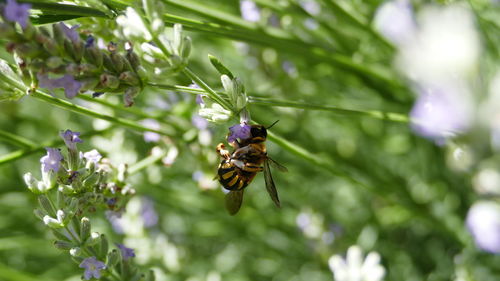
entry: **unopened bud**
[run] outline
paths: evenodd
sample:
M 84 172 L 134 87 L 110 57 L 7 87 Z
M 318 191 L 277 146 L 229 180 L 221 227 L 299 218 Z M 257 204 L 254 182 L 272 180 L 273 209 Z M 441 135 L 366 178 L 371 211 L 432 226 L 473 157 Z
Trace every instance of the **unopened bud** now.
M 120 260 L 120 256 L 119 252 L 115 249 L 112 250 L 112 251 L 108 253 L 107 257 L 107 261 L 106 264 L 108 268 L 111 268 L 118 264 L 119 260 Z
M 124 82 L 130 85 L 139 85 L 139 80 L 136 74 L 131 71 L 125 71 L 120 74 L 119 79 Z
M 192 46 L 192 44 L 191 40 L 189 36 L 185 36 L 183 41 L 181 53 L 180 52 L 181 57 L 185 60 L 187 60 L 190 54 Z
M 74 246 L 71 242 L 58 240 L 54 242 L 54 245 L 57 249 L 62 250 L 69 250 Z
M 74 247 L 72 248 L 71 248 L 69 252 L 71 256 L 75 257 L 79 257 L 80 256 L 82 252 L 80 247 Z
M 84 55 L 86 59 L 87 60 L 94 65 L 99 68 L 103 65 L 103 55 L 102 51 L 97 48 L 93 46 L 85 48 Z
M 81 220 L 80 227 L 80 237 L 81 241 L 85 241 L 90 237 L 90 233 L 91 227 L 90 221 L 87 217 L 83 217 Z
M 120 83 L 119 79 L 115 76 L 108 74 L 102 74 L 100 77 L 100 84 L 105 88 L 114 89 L 118 88 L 118 87 Z

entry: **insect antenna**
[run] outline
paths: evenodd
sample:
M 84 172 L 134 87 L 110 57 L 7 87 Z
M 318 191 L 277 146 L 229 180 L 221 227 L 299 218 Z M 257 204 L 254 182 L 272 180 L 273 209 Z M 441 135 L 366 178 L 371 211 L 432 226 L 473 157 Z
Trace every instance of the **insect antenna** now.
M 266 127 L 266 129 L 270 129 L 272 127 L 277 123 L 280 121 L 278 120 L 275 121 L 275 122 L 270 125 L 271 126 Z

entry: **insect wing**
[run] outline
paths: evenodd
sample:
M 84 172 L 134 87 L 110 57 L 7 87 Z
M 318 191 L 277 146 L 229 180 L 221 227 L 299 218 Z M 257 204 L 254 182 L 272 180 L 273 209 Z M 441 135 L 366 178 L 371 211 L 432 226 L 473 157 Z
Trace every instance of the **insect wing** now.
M 225 199 L 226 208 L 230 215 L 235 215 L 239 210 L 242 204 L 243 199 L 244 189 L 240 189 L 242 190 L 233 190 L 226 194 Z
M 264 176 L 265 180 L 266 188 L 271 198 L 277 207 L 280 207 L 280 202 L 279 200 L 277 191 L 272 177 L 269 165 L 269 161 L 265 161 L 264 164 Z
M 277 168 L 279 171 L 284 172 L 288 172 L 288 169 L 284 166 L 280 164 L 271 158 L 267 157 L 267 160 L 271 163 L 273 167 Z

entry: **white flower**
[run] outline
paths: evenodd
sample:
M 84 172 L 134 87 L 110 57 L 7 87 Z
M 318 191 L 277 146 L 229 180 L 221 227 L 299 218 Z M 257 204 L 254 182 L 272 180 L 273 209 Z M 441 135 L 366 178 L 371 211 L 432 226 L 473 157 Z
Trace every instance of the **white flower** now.
M 328 261 L 330 269 L 333 272 L 335 281 L 382 281 L 385 274 L 385 268 L 380 263 L 380 254 L 373 252 L 369 253 L 363 261 L 363 256 L 362 251 L 359 246 L 355 245 L 349 248 L 345 259 L 338 255 L 333 255 Z
M 374 20 L 374 26 L 382 35 L 395 44 L 403 44 L 411 40 L 416 30 L 416 25 L 411 4 L 408 0 L 398 0 L 394 1 L 389 1 L 384 3 L 377 9 Z
M 477 246 L 485 251 L 498 254 L 500 253 L 500 206 L 498 203 L 487 201 L 479 201 L 470 208 L 466 220 L 466 224 L 474 239 Z
M 249 0 L 243 0 L 241 1 L 240 2 L 240 9 L 242 16 L 243 19 L 252 22 L 256 22 L 260 20 L 260 10 L 254 2 Z
M 118 24 L 122 27 L 124 36 L 128 38 L 130 37 L 141 38 L 142 41 L 148 41 L 152 40 L 152 37 L 141 18 L 133 8 L 129 7 L 126 10 L 125 15 L 118 16 L 116 20 Z
M 480 51 L 480 41 L 475 26 L 473 16 L 470 11 L 460 6 L 451 5 L 444 8 L 439 8 L 435 7 L 425 8 L 419 15 L 418 25 L 419 27 L 413 39 L 408 43 L 401 46 L 398 61 L 398 65 L 401 71 L 405 73 L 409 78 L 420 83 L 428 83 L 432 84 L 452 78 L 458 79 L 465 78 L 473 71 L 476 66 Z

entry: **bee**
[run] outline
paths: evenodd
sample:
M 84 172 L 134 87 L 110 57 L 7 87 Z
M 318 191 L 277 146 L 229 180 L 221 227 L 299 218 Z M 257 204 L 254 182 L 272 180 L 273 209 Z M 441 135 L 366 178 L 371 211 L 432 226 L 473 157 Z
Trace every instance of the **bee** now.
M 229 144 L 235 149 L 231 154 L 221 142 L 217 147 L 217 151 L 223 159 L 219 165 L 216 177 L 223 187 L 229 191 L 225 198 L 226 208 L 231 215 L 235 215 L 239 210 L 241 206 L 243 198 L 244 190 L 254 179 L 258 172 L 264 172 L 266 188 L 271 198 L 277 207 L 281 207 L 277 191 L 271 173 L 270 164 L 274 165 L 281 171 L 287 171 L 287 169 L 272 159 L 268 156 L 265 143 L 267 136 L 267 130 L 275 124 L 276 122 L 267 128 L 261 125 L 252 125 L 250 128 L 250 137 L 242 140 L 237 139 Z

